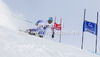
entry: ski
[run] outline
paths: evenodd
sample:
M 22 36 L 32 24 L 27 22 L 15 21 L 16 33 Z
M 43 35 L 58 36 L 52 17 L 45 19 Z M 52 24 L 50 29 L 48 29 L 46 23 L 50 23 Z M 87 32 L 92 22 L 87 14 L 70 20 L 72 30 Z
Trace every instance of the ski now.
M 29 30 L 19 30 L 19 31 L 29 35 L 37 36 L 38 37 L 43 38 L 43 36 L 42 35 L 38 35 L 38 32 L 32 32 L 28 29 Z

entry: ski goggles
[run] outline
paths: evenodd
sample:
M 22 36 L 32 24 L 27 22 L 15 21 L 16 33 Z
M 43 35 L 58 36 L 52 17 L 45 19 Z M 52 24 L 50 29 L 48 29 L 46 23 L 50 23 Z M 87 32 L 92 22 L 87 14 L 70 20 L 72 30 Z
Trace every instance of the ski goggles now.
M 48 23 L 52 23 L 52 20 L 48 20 Z

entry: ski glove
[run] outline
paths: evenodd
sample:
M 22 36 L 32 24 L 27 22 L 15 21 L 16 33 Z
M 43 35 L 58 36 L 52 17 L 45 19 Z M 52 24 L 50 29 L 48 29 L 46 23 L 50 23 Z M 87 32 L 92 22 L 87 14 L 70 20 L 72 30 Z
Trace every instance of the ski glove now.
M 54 35 L 52 35 L 52 38 L 54 38 Z
M 45 29 L 49 27 L 49 25 L 47 25 L 43 28 Z
M 38 23 L 34 24 L 37 26 L 38 26 Z

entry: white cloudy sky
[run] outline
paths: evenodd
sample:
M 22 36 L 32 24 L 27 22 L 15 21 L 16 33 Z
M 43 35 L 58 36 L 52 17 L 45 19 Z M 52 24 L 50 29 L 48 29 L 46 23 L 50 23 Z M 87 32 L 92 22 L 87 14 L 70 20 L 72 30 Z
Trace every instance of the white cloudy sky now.
M 19 17 L 21 17 L 27 19 L 27 20 L 35 22 L 40 19 L 46 20 L 48 17 L 52 16 L 54 19 L 55 15 L 57 18 L 57 22 L 59 22 L 59 18 L 61 18 L 64 20 L 62 21 L 64 25 L 63 30 L 64 31 L 77 31 L 80 33 L 77 35 L 62 35 L 62 43 L 69 44 L 69 45 L 73 45 L 80 48 L 81 44 L 82 28 L 83 17 L 83 13 L 84 9 L 87 9 L 86 18 L 88 20 L 96 23 L 96 15 L 97 11 L 100 12 L 100 6 L 99 8 L 100 2 L 100 0 L 3 0 L 4 2 L 14 14 L 18 16 L 19 13 Z M 93 35 L 89 33 L 85 33 L 84 45 L 84 49 L 94 51 L 95 41 L 95 35 Z M 100 36 L 98 36 L 98 50 L 100 54 Z M 57 42 L 59 39 L 59 38 L 56 34 L 55 39 Z M 33 26 L 33 24 L 29 24 L 29 26 Z M 100 32 L 97 34 L 100 35 Z M 100 29 L 100 28 L 98 29 L 99 31 Z M 22 26 L 21 24 L 20 26 Z M 99 21 L 100 23 L 100 20 Z

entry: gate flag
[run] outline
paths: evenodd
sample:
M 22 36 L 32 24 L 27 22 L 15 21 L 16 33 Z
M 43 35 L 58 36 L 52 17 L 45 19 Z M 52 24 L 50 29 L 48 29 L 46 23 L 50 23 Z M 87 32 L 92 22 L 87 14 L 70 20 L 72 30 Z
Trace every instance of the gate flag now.
M 83 24 L 83 33 L 84 31 L 89 32 L 95 35 L 97 35 L 97 24 L 92 22 L 88 21 L 85 20 Z
M 61 24 L 57 24 L 55 21 L 54 25 L 54 29 L 59 30 L 61 30 Z

